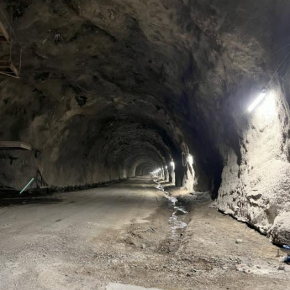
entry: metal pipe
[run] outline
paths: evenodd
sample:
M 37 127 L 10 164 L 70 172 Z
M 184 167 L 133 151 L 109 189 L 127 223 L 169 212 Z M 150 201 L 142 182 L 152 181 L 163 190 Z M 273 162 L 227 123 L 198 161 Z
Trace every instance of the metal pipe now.
M 32 178 L 20 192 L 19 194 L 21 194 L 31 185 L 35 178 Z

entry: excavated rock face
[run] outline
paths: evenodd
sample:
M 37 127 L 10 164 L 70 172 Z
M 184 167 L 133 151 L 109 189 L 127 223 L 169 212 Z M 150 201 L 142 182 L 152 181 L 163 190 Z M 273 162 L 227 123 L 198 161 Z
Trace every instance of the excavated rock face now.
M 290 212 L 286 212 L 281 214 L 275 219 L 275 221 L 269 233 L 270 233 L 271 236 L 274 243 L 282 245 L 287 245 L 289 244 L 290 236 Z
M 133 1 L 57 1 L 8 1 L 1 8 L 7 12 L 12 9 L 12 25 L 24 50 L 21 80 L 3 79 L 1 85 L 3 100 L 1 111 L 7 122 L 1 130 L 3 140 L 20 140 L 31 144 L 41 152 L 42 173 L 49 183 L 58 185 L 79 184 L 127 177 L 135 174 L 134 168 L 141 172 L 164 166 L 174 159 L 176 166 L 176 183 L 181 186 L 184 170 L 181 164 L 181 154 L 187 144 L 193 151 L 206 151 L 197 163 L 202 181 L 200 185 L 206 189 L 215 173 L 219 160 L 214 156 L 214 169 L 209 163 L 214 151 L 214 145 L 209 145 L 206 125 L 203 121 L 203 112 L 196 105 L 193 93 L 198 89 L 199 73 L 193 53 L 201 54 L 206 58 L 209 41 L 190 17 L 187 5 L 176 3 L 144 3 Z M 20 169 L 16 182 L 22 177 Z M 197 140 L 193 142 L 191 135 L 195 135 Z
M 11 25 L 23 50 L 21 79 L 0 78 L 0 109 L 1 115 L 0 140 L 19 140 L 30 144 L 41 152 L 37 154 L 11 151 L 0 151 L 0 183 L 20 188 L 27 182 L 35 168 L 39 168 L 48 183 L 62 186 L 112 180 L 147 173 L 159 167 L 169 166 L 171 160 L 175 161 L 176 185 L 193 184 L 187 180 L 194 175 L 196 190 L 211 190 L 218 203 L 220 209 L 254 225 L 262 231 L 268 232 L 277 217 L 289 209 L 289 127 L 288 123 L 289 79 L 288 61 L 289 47 L 285 47 L 290 41 L 288 12 L 290 7 L 289 1 L 255 0 L 236 1 L 228 0 L 182 0 L 143 1 L 123 0 L 2 0 L 0 6 L 8 19 L 12 15 Z M 257 97 L 263 86 L 267 86 L 267 96 L 257 109 L 250 113 L 246 112 L 248 105 Z M 189 151 L 194 157 L 194 174 L 189 166 L 182 166 L 182 152 Z

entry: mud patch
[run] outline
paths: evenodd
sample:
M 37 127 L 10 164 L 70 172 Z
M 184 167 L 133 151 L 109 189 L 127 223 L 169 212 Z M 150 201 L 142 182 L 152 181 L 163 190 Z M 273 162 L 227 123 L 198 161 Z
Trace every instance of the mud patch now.
M 168 218 L 170 217 L 170 213 L 168 210 L 167 203 L 164 201 L 156 211 L 155 213 L 148 217 L 146 223 L 141 223 L 137 220 L 132 221 L 131 225 L 127 229 L 123 235 L 123 237 L 118 240 L 126 245 L 142 250 L 149 250 L 155 252 L 159 252 L 160 247 L 164 240 L 167 240 L 169 235 Z

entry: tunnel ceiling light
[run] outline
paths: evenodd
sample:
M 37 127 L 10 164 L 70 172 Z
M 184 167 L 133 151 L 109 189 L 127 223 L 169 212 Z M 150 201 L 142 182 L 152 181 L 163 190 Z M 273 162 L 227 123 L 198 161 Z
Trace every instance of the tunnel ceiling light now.
M 168 169 L 168 166 L 165 166 L 165 169 Z
M 175 165 L 174 161 L 171 161 L 170 164 L 173 169 L 175 169 Z
M 155 175 L 159 173 L 159 171 L 160 173 L 162 169 L 160 168 L 157 169 L 151 172 L 151 174 Z
M 193 156 L 190 154 L 189 153 L 187 157 L 187 161 L 189 164 L 193 164 Z
M 264 89 L 255 100 L 249 107 L 247 111 L 250 113 L 251 112 L 261 103 L 266 96 L 266 92 Z

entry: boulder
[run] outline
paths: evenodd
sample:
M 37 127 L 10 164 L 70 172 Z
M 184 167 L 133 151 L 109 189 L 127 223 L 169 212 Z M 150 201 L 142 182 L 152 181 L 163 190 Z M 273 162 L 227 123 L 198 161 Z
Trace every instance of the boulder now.
M 290 245 L 290 210 L 289 212 L 285 212 L 277 216 L 272 227 L 271 228 L 269 232 L 271 238 L 273 243 L 279 245 Z

